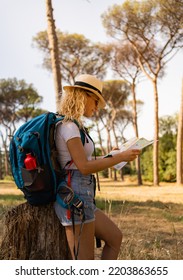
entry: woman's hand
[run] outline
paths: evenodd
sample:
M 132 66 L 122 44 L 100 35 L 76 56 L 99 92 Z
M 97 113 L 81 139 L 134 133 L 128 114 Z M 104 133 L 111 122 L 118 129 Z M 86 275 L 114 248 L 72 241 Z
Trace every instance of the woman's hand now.
M 120 153 L 121 155 L 122 160 L 120 161 L 126 161 L 124 162 L 132 161 L 137 158 L 138 154 L 139 156 L 141 152 L 139 149 L 129 149 L 131 150 L 127 150 Z

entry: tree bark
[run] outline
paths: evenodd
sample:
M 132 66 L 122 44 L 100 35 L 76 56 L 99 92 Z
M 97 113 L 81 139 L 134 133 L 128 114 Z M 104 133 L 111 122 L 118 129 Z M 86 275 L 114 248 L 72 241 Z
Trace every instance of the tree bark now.
M 183 78 L 182 81 L 182 86 L 181 103 L 179 115 L 178 131 L 177 138 L 177 169 L 176 173 L 177 178 L 176 180 L 178 185 L 182 185 L 183 183 L 183 149 Z
M 0 249 L 0 259 L 4 260 L 66 260 L 71 259 L 71 256 L 66 237 L 64 228 L 61 224 L 55 213 L 52 202 L 50 205 L 36 207 L 31 205 L 26 202 L 26 203 L 21 204 L 7 212 L 5 219 L 5 228 Z
M 133 83 L 131 84 L 132 94 L 133 100 L 132 98 L 133 104 L 133 123 L 135 134 L 135 135 L 138 139 L 139 135 L 138 130 L 137 115 L 137 111 L 136 96 L 135 81 L 133 78 Z M 137 176 L 138 182 L 138 186 L 142 185 L 141 167 L 140 161 L 140 157 L 138 157 L 136 161 Z
M 154 109 L 155 114 L 154 119 L 154 139 L 153 156 L 153 174 L 154 186 L 159 186 L 159 150 L 159 141 L 158 143 L 159 137 L 159 103 L 158 96 L 157 83 L 157 79 L 154 79 L 153 83 L 154 89 L 154 105 L 155 111 Z
M 55 90 L 56 100 L 56 107 L 57 111 L 59 110 L 60 100 L 62 93 L 61 73 L 60 64 L 59 54 L 58 47 L 58 41 L 56 32 L 55 23 L 53 16 L 52 0 L 46 0 L 46 8 L 47 22 L 48 28 L 47 26 L 47 31 L 49 44 L 51 59 L 52 69 L 54 81 Z

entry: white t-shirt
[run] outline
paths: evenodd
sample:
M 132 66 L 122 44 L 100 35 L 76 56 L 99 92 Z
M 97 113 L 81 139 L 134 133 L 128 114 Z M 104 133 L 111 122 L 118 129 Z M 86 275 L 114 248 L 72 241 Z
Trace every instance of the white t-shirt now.
M 58 152 L 58 160 L 62 168 L 69 169 L 77 169 L 76 165 L 73 162 L 69 167 L 69 164 L 67 165 L 68 162 L 72 160 L 66 144 L 68 140 L 77 137 L 81 138 L 80 131 L 78 127 L 74 122 L 70 121 L 65 123 L 59 124 L 57 125 L 55 138 L 57 150 Z M 90 138 L 85 133 L 85 140 L 84 149 L 87 159 L 90 160 L 92 159 L 92 154 L 94 150 L 94 146 Z

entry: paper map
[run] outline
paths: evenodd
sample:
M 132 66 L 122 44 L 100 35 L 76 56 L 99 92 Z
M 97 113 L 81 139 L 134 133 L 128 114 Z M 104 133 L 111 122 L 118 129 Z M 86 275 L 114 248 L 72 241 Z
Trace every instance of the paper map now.
M 115 150 L 110 152 L 110 154 L 114 154 L 131 149 L 139 149 L 141 150 L 146 147 L 152 144 L 153 144 L 154 141 L 152 140 L 150 141 L 144 138 L 135 138 L 137 137 L 133 138 L 129 140 L 123 144 L 121 146 L 119 150 Z M 122 162 L 114 166 L 115 169 L 119 170 L 127 164 L 127 162 Z

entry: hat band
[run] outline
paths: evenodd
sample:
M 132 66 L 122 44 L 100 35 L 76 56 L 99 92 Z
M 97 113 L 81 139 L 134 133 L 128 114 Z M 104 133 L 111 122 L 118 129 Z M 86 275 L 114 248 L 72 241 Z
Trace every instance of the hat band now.
M 74 85 L 77 85 L 89 88 L 90 89 L 92 89 L 96 91 L 101 95 L 102 94 L 100 90 L 93 86 L 87 83 L 78 81 L 77 82 L 76 81 Z

